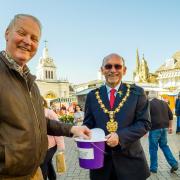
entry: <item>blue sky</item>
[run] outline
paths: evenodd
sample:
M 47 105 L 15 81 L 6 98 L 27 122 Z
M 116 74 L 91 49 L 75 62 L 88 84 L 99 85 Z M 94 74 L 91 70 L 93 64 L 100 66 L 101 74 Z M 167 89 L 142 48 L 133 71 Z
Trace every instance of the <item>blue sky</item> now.
M 180 50 L 180 14 L 179 10 L 180 4 L 180 0 L 127 0 L 125 1 L 117 0 L 34 0 L 0 0 L 1 5 L 0 16 L 0 43 L 1 49 L 5 48 L 4 32 L 9 22 L 16 13 L 26 13 L 31 14 L 39 18 L 43 26 L 43 32 L 38 52 L 29 65 L 32 73 L 36 74 L 36 67 L 44 46 L 44 40 L 48 41 L 49 54 L 54 60 L 57 66 L 60 78 L 67 78 L 70 82 L 75 83 L 88 82 L 86 81 L 97 79 L 97 72 L 101 65 L 103 57 L 113 52 L 120 54 L 125 58 L 128 70 L 124 80 L 132 80 L 132 73 L 135 67 L 136 53 L 138 47 L 140 58 L 144 54 L 151 72 L 153 72 L 177 51 Z

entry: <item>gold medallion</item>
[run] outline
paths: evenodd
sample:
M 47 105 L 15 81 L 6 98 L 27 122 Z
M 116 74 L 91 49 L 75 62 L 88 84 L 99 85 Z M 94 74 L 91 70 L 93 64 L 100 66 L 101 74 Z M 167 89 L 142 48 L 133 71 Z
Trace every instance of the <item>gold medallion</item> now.
M 115 119 L 111 119 L 107 122 L 106 127 L 109 133 L 110 132 L 116 132 L 118 128 L 118 124 L 117 121 L 113 120 Z
M 113 111 L 109 111 L 105 106 L 102 101 L 100 97 L 98 89 L 95 93 L 96 94 L 96 98 L 101 108 L 103 109 L 104 113 L 108 114 L 109 118 L 109 120 L 106 125 L 107 131 L 111 133 L 112 132 L 116 132 L 118 128 L 118 122 L 113 118 L 115 118 L 115 114 L 118 113 L 123 106 L 130 94 L 130 86 L 131 85 L 127 84 L 126 83 L 127 89 L 125 96 L 122 99 L 117 108 Z M 122 96 L 122 92 L 120 91 L 118 92 L 120 96 Z

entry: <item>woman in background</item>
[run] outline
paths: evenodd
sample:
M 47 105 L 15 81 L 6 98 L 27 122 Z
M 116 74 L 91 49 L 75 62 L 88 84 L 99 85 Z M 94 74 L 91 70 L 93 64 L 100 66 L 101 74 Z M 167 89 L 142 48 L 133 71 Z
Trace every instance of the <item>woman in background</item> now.
M 84 112 L 82 110 L 81 106 L 77 104 L 75 107 L 74 120 L 74 124 L 78 126 L 81 126 L 83 122 L 84 116 Z
M 54 169 L 53 162 L 52 164 L 52 159 L 57 149 L 59 150 L 57 151 L 63 151 L 65 150 L 64 137 L 62 136 L 52 136 L 48 135 L 48 150 L 45 158 L 43 164 L 40 165 L 44 179 L 45 180 L 47 180 L 47 177 L 50 180 L 56 180 L 56 173 Z M 46 100 L 43 97 L 43 104 L 44 108 L 45 116 L 46 117 L 49 119 L 55 120 L 59 121 L 58 118 L 57 114 L 52 110 L 48 108 Z

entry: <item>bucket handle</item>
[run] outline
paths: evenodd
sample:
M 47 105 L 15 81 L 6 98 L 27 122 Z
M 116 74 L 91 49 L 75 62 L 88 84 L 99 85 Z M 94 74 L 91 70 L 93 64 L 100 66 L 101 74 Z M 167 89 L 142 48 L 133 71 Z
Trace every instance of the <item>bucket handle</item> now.
M 109 154 L 103 150 L 93 143 L 91 143 L 93 146 L 97 148 L 97 149 L 105 154 Z

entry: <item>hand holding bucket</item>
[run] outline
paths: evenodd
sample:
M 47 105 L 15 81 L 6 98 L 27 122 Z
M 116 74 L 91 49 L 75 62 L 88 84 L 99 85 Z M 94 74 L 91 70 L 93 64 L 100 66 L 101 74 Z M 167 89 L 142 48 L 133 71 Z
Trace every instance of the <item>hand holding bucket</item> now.
M 92 136 L 90 140 L 79 138 L 75 138 L 75 140 L 77 143 L 78 150 L 79 154 L 79 163 L 80 167 L 87 169 L 97 169 L 103 167 L 104 163 L 104 157 L 105 143 L 106 139 L 105 138 L 105 134 L 103 130 L 99 128 L 95 128 L 91 130 Z

